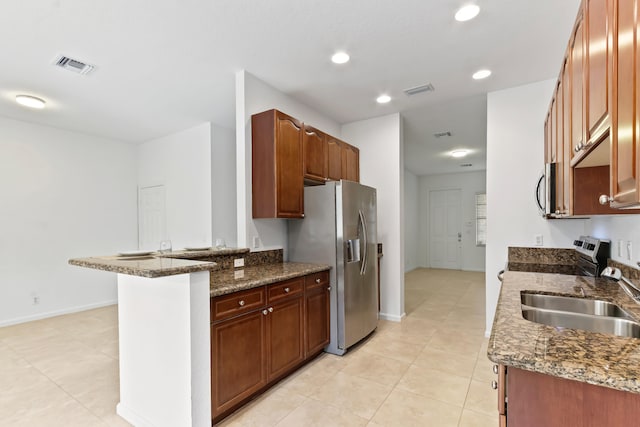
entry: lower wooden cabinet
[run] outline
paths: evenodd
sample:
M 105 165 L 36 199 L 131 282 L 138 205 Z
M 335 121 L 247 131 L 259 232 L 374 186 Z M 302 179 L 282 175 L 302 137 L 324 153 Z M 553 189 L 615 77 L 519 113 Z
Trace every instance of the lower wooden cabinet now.
M 567 427 L 615 427 L 637 425 L 640 415 L 640 394 L 632 393 L 556 377 L 515 368 L 500 366 L 506 374 L 506 394 L 501 395 L 499 387 L 499 405 L 506 400 L 507 404 L 499 416 L 499 425 L 514 427 Z M 505 377 L 501 376 L 503 382 Z
M 269 381 L 277 379 L 304 361 L 304 349 L 303 340 L 304 336 L 303 309 L 304 300 L 301 295 L 292 299 L 283 301 L 268 308 L 270 312 L 267 316 L 266 340 L 268 349 L 268 377 Z
M 306 361 L 320 353 L 329 342 L 329 271 L 324 271 L 306 276 L 248 290 L 217 297 L 211 299 L 211 352 L 212 420 L 216 422 L 228 415 L 253 396 L 259 393 L 300 366 Z
M 306 308 L 305 313 L 305 356 L 311 356 L 322 351 L 325 346 L 329 344 L 330 336 L 329 297 L 330 290 L 329 285 L 329 277 L 327 272 L 323 272 L 318 274 L 305 277 L 305 304 Z
M 262 388 L 267 384 L 267 371 L 264 362 L 267 354 L 266 343 L 264 338 L 266 331 L 266 317 L 259 310 L 244 315 L 212 325 L 211 330 L 212 380 L 212 407 L 213 417 L 233 408 Z

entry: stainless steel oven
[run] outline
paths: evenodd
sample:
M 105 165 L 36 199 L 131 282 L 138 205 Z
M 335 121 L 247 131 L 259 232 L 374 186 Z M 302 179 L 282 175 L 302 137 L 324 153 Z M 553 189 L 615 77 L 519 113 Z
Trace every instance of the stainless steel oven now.
M 595 238 L 590 236 L 581 236 L 573 242 L 575 248 L 578 253 L 578 257 L 576 263 L 576 274 L 583 276 L 598 277 L 602 271 L 607 265 L 607 260 L 610 256 L 610 241 L 608 240 Z

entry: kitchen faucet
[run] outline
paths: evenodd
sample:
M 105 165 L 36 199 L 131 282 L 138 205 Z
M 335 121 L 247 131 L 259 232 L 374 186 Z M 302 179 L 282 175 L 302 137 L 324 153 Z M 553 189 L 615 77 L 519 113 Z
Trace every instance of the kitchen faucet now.
M 640 289 L 631 282 L 630 280 L 623 276 L 620 269 L 612 267 L 607 267 L 602 271 L 601 276 L 606 277 L 612 279 L 617 282 L 619 286 L 623 289 L 625 293 L 631 297 L 636 303 L 640 304 Z

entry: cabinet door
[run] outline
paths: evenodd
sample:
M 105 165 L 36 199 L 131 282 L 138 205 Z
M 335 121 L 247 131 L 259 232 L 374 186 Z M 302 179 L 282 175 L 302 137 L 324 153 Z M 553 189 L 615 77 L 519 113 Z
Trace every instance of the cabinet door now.
M 315 181 L 324 182 L 327 177 L 327 143 L 325 134 L 314 128 L 305 124 L 304 126 L 303 145 L 303 168 L 304 178 Z
M 584 75 L 583 62 L 583 20 L 579 16 L 574 36 L 570 45 L 571 69 L 571 147 L 580 147 L 584 144 L 583 125 L 584 121 L 583 116 L 584 112 L 583 107 L 583 79 Z
M 617 72 L 614 76 L 614 81 L 617 87 L 614 103 L 614 121 L 611 134 L 611 193 L 614 199 L 612 206 L 622 206 L 638 202 L 638 155 L 636 146 L 638 139 L 638 103 L 640 98 L 636 93 L 638 82 L 640 78 L 637 64 L 638 58 L 638 43 L 635 37 L 637 29 L 636 0 L 618 0 L 616 9 L 617 35 L 614 45 L 614 68 Z
M 612 0 L 589 0 L 585 2 L 586 34 L 585 44 L 586 50 L 585 64 L 587 71 L 586 99 L 587 139 L 590 143 L 604 131 L 601 125 L 608 129 L 609 109 L 609 93 L 611 81 L 610 77 L 610 35 L 611 27 L 609 11 L 609 6 Z
M 341 145 L 342 167 L 342 178 L 350 181 L 359 182 L 359 149 L 343 142 Z
M 304 211 L 303 205 L 302 142 L 302 129 L 300 123 L 283 113 L 277 112 L 276 117 L 276 145 L 277 195 L 277 217 L 284 218 L 298 218 L 302 216 Z
M 329 180 L 339 181 L 342 177 L 341 142 L 335 138 L 327 135 L 327 176 Z
M 572 169 L 570 163 L 574 152 L 571 143 L 571 101 L 570 82 L 569 61 L 566 57 L 561 74 L 562 88 L 562 119 L 560 127 L 562 132 L 563 147 L 562 149 L 563 153 L 562 157 L 563 161 L 562 169 L 564 190 L 564 208 L 568 215 L 573 215 L 573 178 Z
M 211 326 L 211 365 L 212 387 L 212 414 L 214 418 L 233 407 L 266 385 L 267 381 L 267 373 L 265 368 L 266 350 L 265 334 L 266 328 L 266 316 L 260 311 L 255 311 Z
M 306 331 L 305 350 L 305 354 L 307 357 L 319 352 L 329 343 L 329 321 L 329 292 L 328 285 L 323 285 L 306 294 L 306 310 L 305 327 Z
M 270 381 L 283 375 L 297 366 L 304 360 L 303 331 L 303 299 L 301 296 L 280 302 L 269 307 L 267 318 L 267 341 L 269 345 L 268 350 L 268 377 Z

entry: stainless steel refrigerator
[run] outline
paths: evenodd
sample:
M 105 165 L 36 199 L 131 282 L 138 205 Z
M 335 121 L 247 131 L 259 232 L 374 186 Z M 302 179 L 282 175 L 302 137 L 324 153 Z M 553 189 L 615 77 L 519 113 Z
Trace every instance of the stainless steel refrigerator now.
M 323 263 L 331 266 L 330 316 L 331 320 L 330 343 L 325 351 L 340 355 L 344 354 L 350 346 L 354 345 L 376 329 L 378 321 L 377 260 L 377 224 L 376 189 L 357 183 L 345 180 L 337 182 L 329 182 L 324 185 L 305 187 L 304 200 L 305 218 L 288 222 L 288 257 L 289 261 Z

